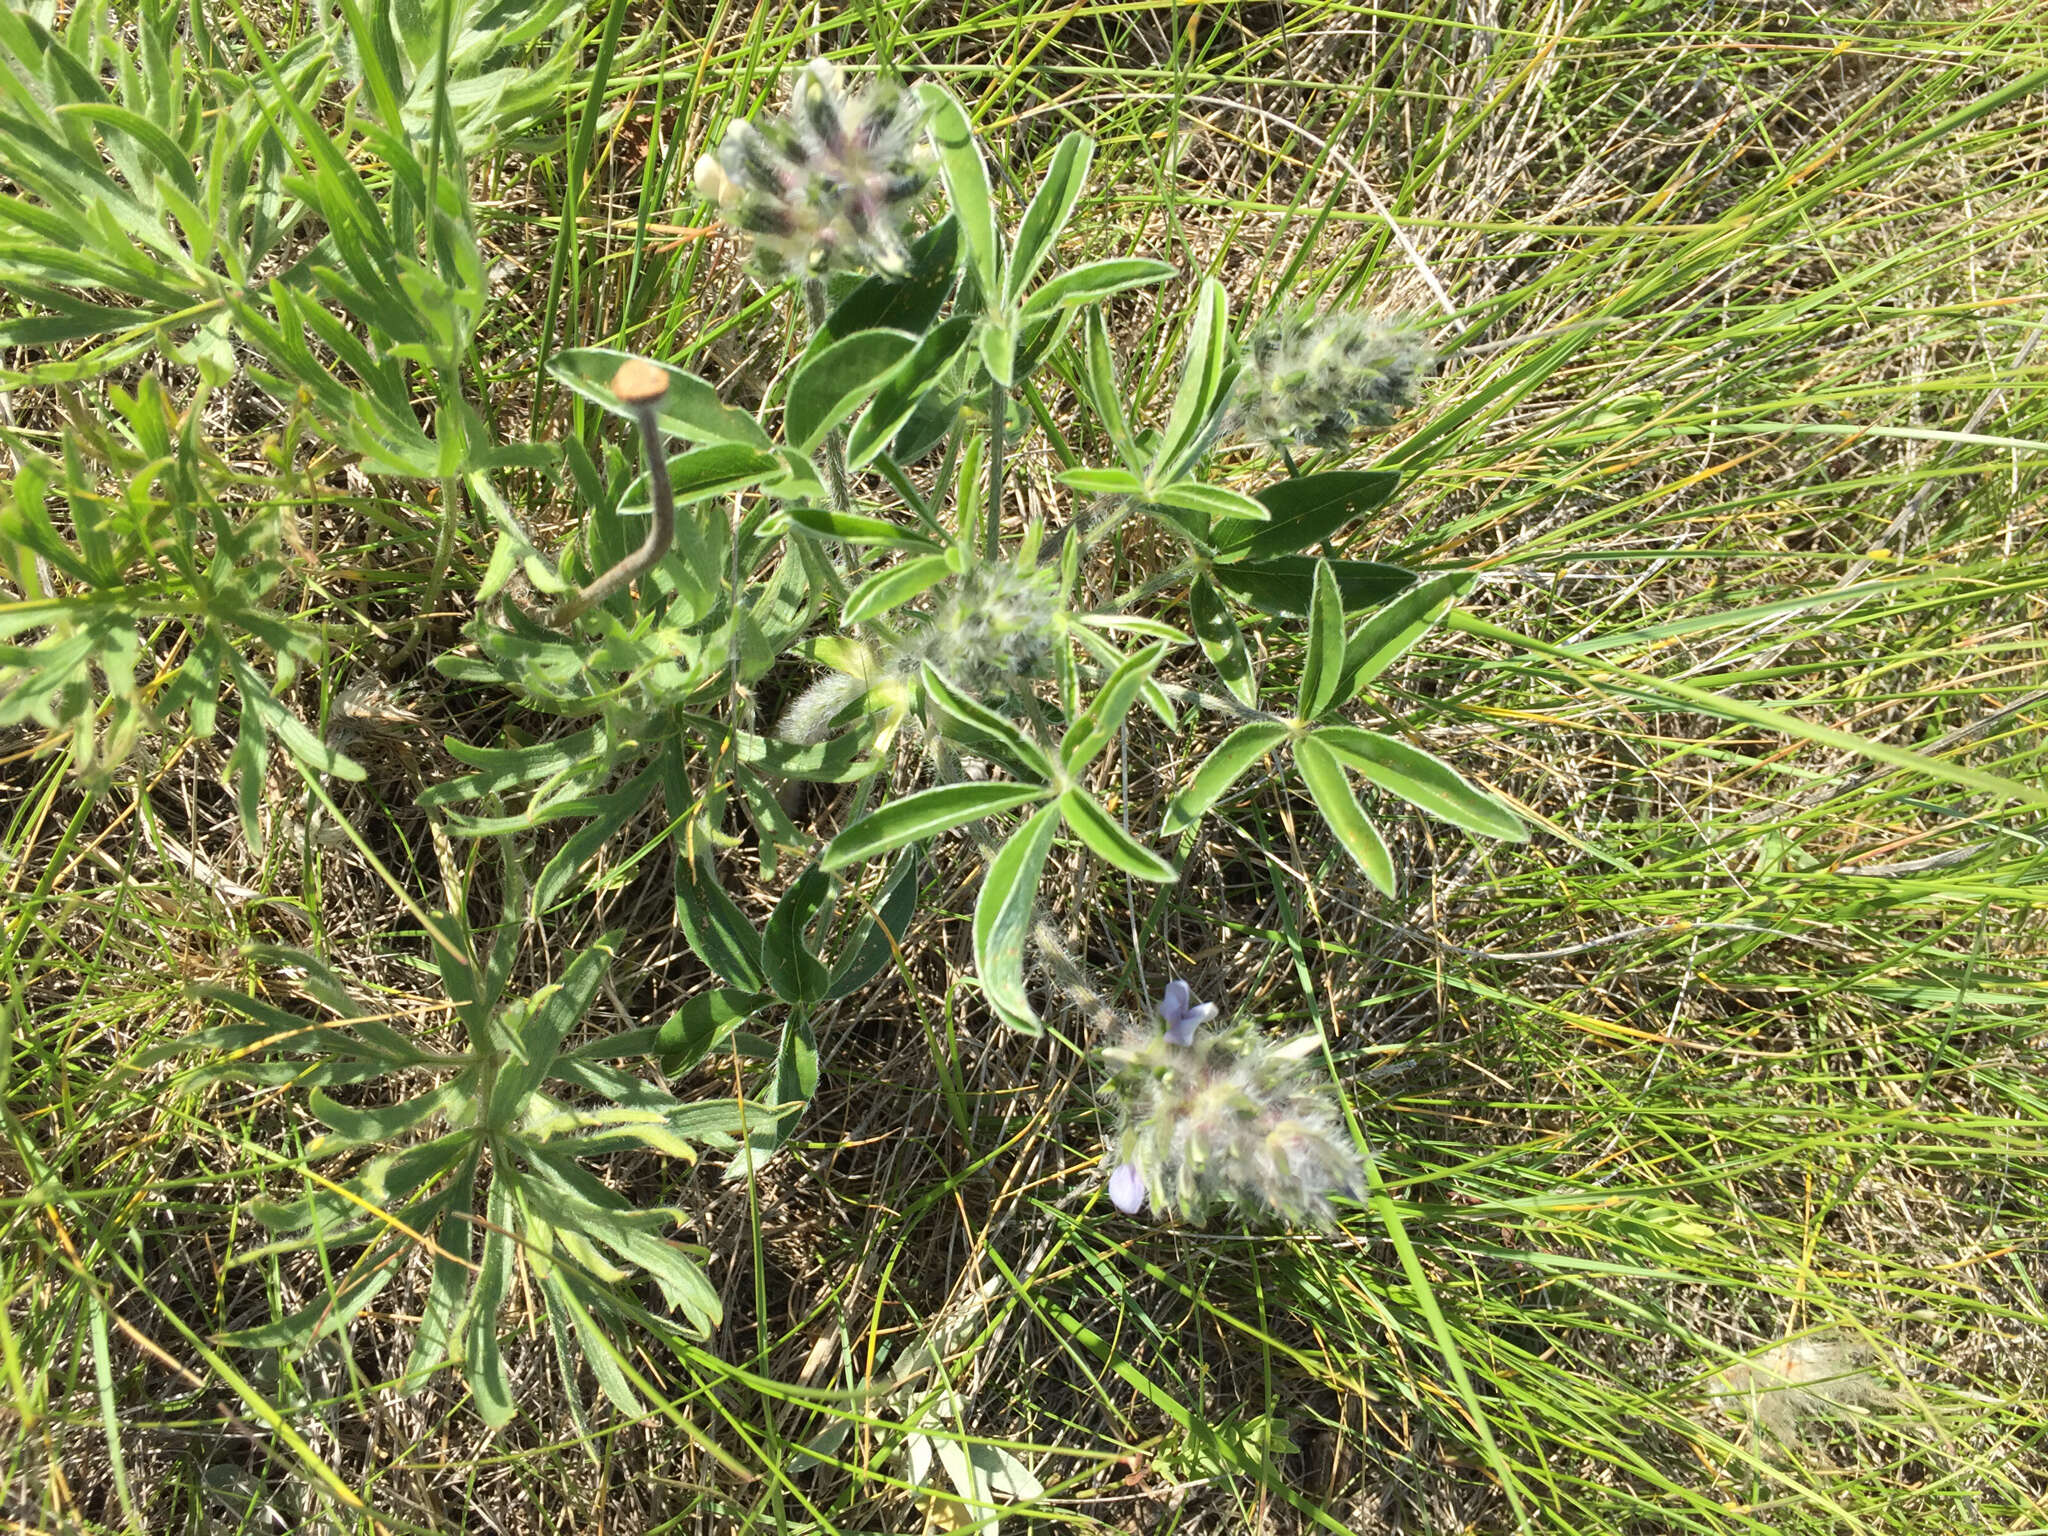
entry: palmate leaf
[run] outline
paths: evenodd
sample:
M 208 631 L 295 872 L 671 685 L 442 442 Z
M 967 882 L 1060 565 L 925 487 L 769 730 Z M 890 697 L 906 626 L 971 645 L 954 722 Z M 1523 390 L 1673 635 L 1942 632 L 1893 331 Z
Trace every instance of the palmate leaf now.
M 1084 395 L 1115 446 L 1126 473 L 1141 486 L 1146 465 L 1130 423 L 1109 337 L 1107 322 L 1098 308 L 1089 308 L 1085 314 L 1080 371 L 1076 391 Z
M 1345 653 L 1344 610 L 1334 576 L 1327 560 L 1316 560 L 1307 639 L 1297 697 L 1297 714 L 1304 720 L 1318 719 L 1336 700 L 1343 673 Z
M 1005 766 L 1020 777 L 1047 780 L 1053 777 L 1051 762 L 1043 749 L 1020 726 L 956 687 L 929 661 L 921 666 L 920 677 L 923 693 L 950 739 Z
M 388 1142 L 402 1136 L 433 1117 L 446 1114 L 462 1105 L 466 1085 L 458 1079 L 394 1104 L 373 1109 L 359 1109 L 340 1104 L 318 1088 L 309 1095 L 308 1108 L 330 1130 L 307 1149 L 309 1158 L 326 1158 L 358 1147 Z
M 1124 615 L 1082 616 L 1070 633 L 1096 661 L 1114 671 L 1123 666 L 1129 658 L 1108 641 L 1099 629 L 1124 630 L 1164 641 L 1170 646 L 1188 645 L 1193 638 L 1159 621 Z M 1138 681 L 1138 696 L 1169 731 L 1178 728 L 1179 716 L 1171 701 L 1149 674 Z
M 1129 257 L 1105 259 L 1055 274 L 1033 291 L 1024 302 L 1021 311 L 1027 323 L 1040 317 L 1099 303 L 1103 299 L 1131 288 L 1156 284 L 1175 276 L 1178 270 L 1169 263 L 1148 258 Z
M 557 1227 L 605 1247 L 635 1269 L 643 1270 L 655 1280 L 668 1304 L 684 1316 L 693 1332 L 703 1337 L 722 1315 L 717 1295 L 702 1272 L 678 1246 L 660 1235 L 676 1219 L 673 1212 L 638 1210 L 571 1159 L 528 1148 L 522 1158 L 523 1176 L 518 1182 L 519 1197 Z
M 737 1029 L 774 1000 L 769 994 L 725 987 L 702 992 L 682 1005 L 659 1028 L 653 1045 L 661 1054 L 663 1070 L 672 1076 L 680 1076 L 715 1050 Z
M 1195 824 L 1240 778 L 1291 734 L 1283 723 L 1254 721 L 1239 727 L 1210 753 L 1188 784 L 1171 803 L 1162 823 L 1162 833 L 1171 836 Z
M 1295 622 L 1309 617 L 1317 561 L 1299 555 L 1217 564 L 1207 573 L 1219 589 L 1274 618 Z M 1340 559 L 1327 561 L 1346 612 L 1381 607 L 1415 583 L 1415 574 L 1400 567 L 1373 562 Z
M 1452 603 L 1478 580 L 1474 573 L 1452 572 L 1424 578 L 1356 626 L 1345 643 L 1340 702 L 1349 702 L 1428 633 L 1449 609 Z
M 677 366 L 608 348 L 567 349 L 550 359 L 546 369 L 553 378 L 609 412 L 630 421 L 638 418 L 612 391 L 611 382 L 622 364 L 632 360 L 649 364 L 665 374 L 668 386 L 658 403 L 657 414 L 664 429 L 698 444 L 734 444 L 767 452 L 773 450 L 773 440 L 752 414 L 722 402 L 712 384 Z
M 543 988 L 524 1003 L 501 1009 L 489 1036 L 492 1049 L 504 1052 L 486 1112 L 488 1124 L 495 1130 L 511 1125 L 526 1109 L 528 1099 L 554 1071 L 557 1056 L 569 1031 L 585 1017 L 597 990 L 609 970 L 621 934 L 615 930 L 575 957 L 560 982 Z
M 1093 703 L 1075 719 L 1064 735 L 1059 748 L 1063 766 L 1069 777 L 1078 776 L 1113 740 L 1143 686 L 1163 658 L 1166 648 L 1165 642 L 1155 642 L 1130 656 L 1109 675 Z
M 773 1056 L 772 1104 L 748 1107 L 743 1126 L 744 1141 L 723 1172 L 727 1181 L 739 1181 L 756 1173 L 789 1139 L 815 1092 L 818 1078 L 817 1040 L 803 1009 L 797 1008 L 787 1018 Z
M 472 1155 L 479 1139 L 472 1126 L 374 1156 L 347 1180 L 316 1185 L 296 1201 L 252 1201 L 248 1211 L 257 1222 L 277 1235 L 270 1243 L 238 1249 L 231 1262 L 240 1266 L 277 1254 L 314 1248 L 337 1250 L 390 1237 L 411 1236 L 435 1209 L 434 1186 L 441 1184 Z
M 1019 223 L 1010 265 L 1005 277 L 1004 301 L 1009 308 L 1016 308 L 1041 263 L 1049 256 L 1082 193 L 1094 153 L 1094 140 L 1077 130 L 1066 135 L 1055 150 L 1044 179 L 1030 201 Z
M 1156 488 L 1148 494 L 1148 500 L 1156 505 L 1194 513 L 1205 519 L 1221 518 L 1242 521 L 1263 521 L 1267 515 L 1267 509 L 1261 501 L 1226 487 L 1182 479 Z
M 1056 478 L 1063 484 L 1086 495 L 1097 496 L 1142 496 L 1145 491 L 1144 481 L 1137 475 L 1127 470 L 1078 468 L 1061 472 Z
M 463 151 L 482 149 L 525 120 L 556 106 L 564 80 L 575 62 L 575 22 L 582 9 L 581 0 L 548 0 L 513 7 L 489 0 L 442 0 L 454 8 L 446 20 L 447 89 L 440 89 L 444 22 L 440 6 L 423 6 L 398 0 L 352 0 L 337 8 L 332 42 L 351 76 L 366 85 L 384 123 L 423 141 L 433 133 L 437 112 L 444 111 Z
M 619 1349 L 575 1291 L 575 1281 L 559 1267 L 539 1277 L 556 1346 L 558 1367 L 565 1381 L 574 1381 L 578 1368 L 570 1346 L 571 1329 L 581 1355 L 608 1401 L 621 1413 L 636 1418 L 646 1409 L 619 1365 Z M 570 1400 L 572 1414 L 578 1414 L 580 1403 L 572 1393 Z M 591 1431 L 578 1417 L 579 1431 L 587 1435 Z
M 536 912 L 545 912 L 574 887 L 585 868 L 627 824 L 640 814 L 661 784 L 657 767 L 649 766 L 615 791 L 591 799 L 591 819 L 571 835 L 543 869 L 533 889 Z
M 114 388 L 94 458 L 75 435 L 60 460 L 23 452 L 18 475 L 0 502 L 0 565 L 34 601 L 0 605 L 0 635 L 44 628 L 35 643 L 0 645 L 0 724 L 39 723 L 66 749 L 75 774 L 98 783 L 179 708 L 187 736 L 212 735 L 223 689 L 236 694 L 241 726 L 227 776 L 247 828 L 256 829 L 265 767 L 278 744 L 310 771 L 360 779 L 363 770 L 316 735 L 257 671 L 263 649 L 272 653 L 280 691 L 323 649 L 311 627 L 263 606 L 282 572 L 283 528 L 279 512 L 230 510 L 214 499 L 220 465 L 205 445 L 195 413 L 181 413 L 162 384 L 147 375 L 132 393 Z M 155 632 L 169 623 L 160 640 L 166 654 L 187 651 L 166 687 L 152 695 L 143 690 L 143 626 Z
M 883 616 L 955 574 L 952 563 L 947 556 L 934 554 L 915 557 L 875 573 L 850 594 L 841 612 L 841 623 L 850 626 Z
M 469 1261 L 473 1247 L 472 1222 L 444 1220 L 427 1236 L 439 1238 L 433 1257 L 431 1275 L 415 1341 L 399 1383 L 401 1392 L 412 1394 L 422 1389 L 448 1356 L 461 1322 L 475 1268 Z M 481 1145 L 472 1151 L 449 1185 L 444 1212 L 470 1214 L 475 1208 L 475 1182 Z
M 358 1016 L 360 990 L 315 957 L 274 949 L 257 952 L 266 963 L 304 968 L 307 992 L 345 1024 L 407 1049 L 373 1062 L 380 1075 L 393 1065 L 457 1069 L 440 1084 L 393 1105 L 345 1104 L 316 1090 L 310 1108 L 334 1130 L 310 1150 L 318 1157 L 359 1147 L 380 1149 L 345 1179 L 320 1179 L 290 1203 L 256 1203 L 250 1214 L 276 1235 L 231 1256 L 240 1265 L 288 1251 L 318 1248 L 335 1279 L 332 1293 L 312 1307 L 237 1337 L 236 1344 L 295 1348 L 345 1327 L 416 1253 L 431 1254 L 433 1272 L 401 1388 L 416 1391 L 456 1357 L 480 1415 L 491 1425 L 508 1421 L 517 1408 L 498 1338 L 498 1311 L 516 1284 L 533 1278 L 550 1307 L 564 1301 L 563 1284 L 590 1316 L 645 1316 L 612 1286 L 654 1281 L 678 1322 L 700 1337 L 718 1324 L 719 1302 L 694 1253 L 665 1236 L 681 1218 L 673 1209 L 632 1206 L 577 1160 L 630 1150 L 694 1159 L 700 1146 L 731 1150 L 751 1127 L 792 1127 L 801 1102 L 757 1107 L 730 1099 L 684 1102 L 654 1082 L 598 1058 L 626 1049 L 622 1038 L 594 1043 L 587 1055 L 563 1054 L 570 1032 L 583 1024 L 611 958 L 612 935 L 572 957 L 558 982 L 509 1003 L 497 1000 L 510 962 L 496 941 L 480 975 L 463 918 L 442 912 L 430 924 L 451 999 L 474 1048 L 466 1054 L 422 1053 L 388 1025 Z M 209 995 L 255 1021 L 233 1036 L 217 1029 L 195 1037 L 207 1044 L 345 1056 L 364 1047 L 348 1029 L 315 1024 L 263 1002 L 219 989 Z M 816 1081 L 814 1042 L 796 1070 L 777 1079 L 779 1098 L 807 1098 Z M 524 912 L 524 886 L 516 859 L 508 853 L 502 906 L 515 919 Z M 814 873 L 790 902 L 799 912 L 814 905 L 823 876 Z M 565 1316 L 552 1321 L 587 1350 L 595 1337 Z M 477 1175 L 488 1151 L 490 1183 L 478 1210 Z M 430 1139 L 397 1145 L 439 1119 L 443 1127 Z M 800 1023 L 786 1034 L 786 1051 L 805 1041 Z M 637 1049 L 654 1048 L 659 1032 L 647 1029 Z M 567 1087 L 559 1097 L 543 1090 L 550 1081 Z M 315 1075 L 293 1060 L 302 1081 Z
M 1061 795 L 1059 807 L 1067 826 L 1094 852 L 1111 864 L 1140 879 L 1154 883 L 1169 883 L 1178 877 L 1172 865 L 1134 839 L 1093 796 L 1078 788 L 1070 788 Z
M 1169 483 L 1180 478 L 1198 458 L 1210 435 L 1210 424 L 1225 403 L 1235 371 L 1231 356 L 1227 295 L 1220 281 L 1209 277 L 1199 291 L 1187 333 L 1182 374 L 1168 418 L 1146 476 L 1149 484 Z
M 927 130 L 935 149 L 969 270 L 975 275 L 984 307 L 996 304 L 1002 295 L 1002 255 L 995 207 L 989 177 L 978 139 L 961 104 L 944 87 L 929 81 L 920 84 L 916 92 L 927 113 Z
M 509 1289 L 512 1274 L 514 1237 L 518 1224 L 514 1206 L 514 1184 L 511 1169 L 494 1170 L 486 1203 L 483 1250 L 466 1315 L 463 1337 L 463 1373 L 479 1416 L 494 1429 L 508 1423 L 517 1409 L 506 1374 L 497 1331 L 497 1318 Z
M 875 978 L 898 956 L 916 908 L 922 860 L 915 846 L 903 850 L 885 879 L 869 913 L 864 917 L 832 976 L 828 999 L 835 1000 L 849 995 Z
M 393 1243 L 368 1251 L 338 1276 L 336 1288 L 293 1313 L 264 1324 L 221 1334 L 220 1342 L 233 1348 L 301 1351 L 320 1340 L 343 1331 L 402 1271 L 403 1244 Z
M 897 548 L 921 554 L 937 553 L 940 547 L 923 534 L 882 518 L 860 513 L 835 511 L 821 506 L 798 505 L 787 508 L 784 515 L 797 530 L 818 536 L 863 546 Z

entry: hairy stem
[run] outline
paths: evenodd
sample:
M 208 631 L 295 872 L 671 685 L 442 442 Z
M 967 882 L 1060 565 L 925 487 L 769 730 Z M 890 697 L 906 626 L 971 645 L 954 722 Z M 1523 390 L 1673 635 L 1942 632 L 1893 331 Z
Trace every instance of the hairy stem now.
M 993 563 L 1000 554 L 1000 531 L 1008 398 L 1007 392 L 1000 382 L 991 379 L 989 398 L 990 430 L 986 503 L 983 510 L 983 550 L 985 559 Z
M 828 491 L 833 511 L 841 513 L 851 513 L 853 505 L 845 452 L 846 440 L 842 430 L 836 427 L 827 435 L 822 451 Z M 823 278 L 807 278 L 802 284 L 807 314 L 814 336 L 823 329 L 827 318 L 827 294 Z

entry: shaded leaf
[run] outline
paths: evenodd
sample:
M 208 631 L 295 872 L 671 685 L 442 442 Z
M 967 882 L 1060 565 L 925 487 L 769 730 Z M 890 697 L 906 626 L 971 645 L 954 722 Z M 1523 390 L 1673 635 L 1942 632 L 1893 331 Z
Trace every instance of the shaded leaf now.
M 877 390 L 875 399 L 849 434 L 847 446 L 848 468 L 859 469 L 879 454 L 911 419 L 928 393 L 941 387 L 945 372 L 964 348 L 975 325 L 971 316 L 953 316 L 925 334 Z
M 1212 539 L 1220 560 L 1264 560 L 1290 555 L 1328 539 L 1347 522 L 1386 503 L 1399 485 L 1399 474 L 1393 470 L 1331 472 L 1283 479 L 1258 491 L 1257 499 L 1269 518 L 1262 523 L 1226 523 L 1213 528 Z
M 785 404 L 784 435 L 792 448 L 806 454 L 813 452 L 833 429 L 841 425 L 859 401 L 878 388 L 887 375 L 914 349 L 918 338 L 897 330 L 869 330 L 850 335 L 805 358 L 791 377 Z
M 1191 619 L 1197 641 L 1232 694 L 1249 707 L 1256 708 L 1258 703 L 1258 686 L 1242 632 L 1208 577 L 1204 575 L 1196 578 L 1190 590 Z
M 806 942 L 806 929 L 831 890 L 831 878 L 815 864 L 801 874 L 777 904 L 764 930 L 762 953 L 764 971 L 776 995 L 787 1003 L 806 1005 L 822 999 L 831 979 L 826 967 Z
M 960 250 L 959 221 L 949 215 L 916 239 L 911 246 L 908 276 L 895 279 L 878 274 L 864 279 L 836 305 L 808 350 L 815 350 L 863 330 L 890 329 L 921 335 L 925 333 L 955 287 Z
M 1314 588 L 1315 560 L 1294 555 L 1268 561 L 1246 561 L 1216 566 L 1208 573 L 1218 588 L 1274 617 L 1293 621 L 1308 618 Z M 1382 606 L 1415 582 L 1415 574 L 1399 567 L 1363 561 L 1333 560 L 1329 562 L 1345 610 L 1356 611 Z

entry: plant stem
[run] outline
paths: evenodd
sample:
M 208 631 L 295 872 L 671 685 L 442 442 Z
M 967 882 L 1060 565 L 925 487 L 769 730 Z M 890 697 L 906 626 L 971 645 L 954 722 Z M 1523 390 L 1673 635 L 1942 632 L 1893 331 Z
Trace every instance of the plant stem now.
M 823 446 L 824 467 L 832 509 L 840 513 L 852 513 L 853 506 L 845 454 L 844 432 L 835 427 L 828 435 Z M 807 314 L 814 336 L 822 330 L 827 318 L 827 298 L 825 281 L 821 278 L 807 278 L 802 284 Z
M 1005 436 L 1008 400 L 1007 392 L 999 382 L 991 379 L 989 398 L 990 434 L 986 503 L 983 512 L 983 550 L 985 559 L 993 563 L 1000 554 L 1001 499 L 1004 471 Z

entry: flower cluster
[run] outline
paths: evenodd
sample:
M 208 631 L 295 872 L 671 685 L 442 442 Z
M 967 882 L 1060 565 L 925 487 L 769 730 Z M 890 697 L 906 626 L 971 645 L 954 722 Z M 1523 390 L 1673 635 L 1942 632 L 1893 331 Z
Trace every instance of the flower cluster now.
M 912 670 L 919 661 L 927 661 L 958 686 L 978 698 L 1015 691 L 1022 682 L 1048 675 L 1061 629 L 1056 568 L 996 562 L 971 564 L 906 648 L 905 660 Z
M 1309 1225 L 1330 1225 L 1335 1195 L 1358 1197 L 1364 1188 L 1362 1166 L 1338 1111 L 1303 1069 L 1303 1060 L 1318 1047 L 1314 1035 L 1278 1043 L 1239 1025 L 1212 1032 L 1203 1028 L 1217 1015 L 1216 1005 L 1195 1002 L 1186 981 L 1173 980 L 1157 1007 L 1164 1031 L 1141 1025 L 1106 1054 L 1118 1070 L 1112 1088 L 1120 1112 L 1109 1194 L 1119 1209 L 1135 1215 L 1149 1199 L 1161 1212 L 1197 1218 L 1219 1202 Z
M 982 700 L 1016 694 L 1028 681 L 1048 676 L 1062 626 L 1056 571 L 1048 566 L 973 563 L 955 579 L 928 619 L 879 656 L 867 646 L 851 647 L 842 670 L 826 674 L 788 705 L 774 729 L 777 738 L 810 746 L 826 739 L 857 699 L 868 698 L 868 708 L 886 711 L 891 722 L 900 720 L 912 694 L 911 682 L 926 661 L 957 687 Z
M 799 74 L 789 107 L 782 117 L 731 122 L 715 154 L 702 155 L 695 166 L 696 189 L 731 225 L 754 238 L 757 268 L 769 279 L 863 268 L 898 277 L 908 269 L 904 230 L 909 213 L 929 181 L 917 106 L 897 85 L 877 82 L 855 97 L 847 96 L 835 66 L 815 59 Z
M 1236 387 L 1234 422 L 1245 434 L 1276 443 L 1297 442 L 1325 449 L 1346 448 L 1359 428 L 1389 425 L 1398 410 L 1415 404 L 1417 387 L 1435 365 L 1436 353 L 1413 322 L 1353 313 L 1332 313 L 1319 316 L 1286 316 L 1268 322 L 1249 336 L 1247 357 Z

